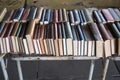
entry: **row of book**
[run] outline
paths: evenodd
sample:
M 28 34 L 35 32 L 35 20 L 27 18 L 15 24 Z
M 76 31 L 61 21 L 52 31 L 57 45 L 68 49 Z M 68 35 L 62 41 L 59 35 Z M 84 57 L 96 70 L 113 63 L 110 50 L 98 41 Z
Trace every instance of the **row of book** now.
M 28 21 L 32 19 L 35 19 L 37 23 L 40 23 L 41 25 L 45 24 L 54 23 L 63 22 L 67 22 L 69 21 L 72 26 L 75 25 L 79 24 L 80 23 L 85 24 L 94 22 L 99 23 L 107 23 L 111 22 L 120 21 L 120 9 L 118 8 L 108 8 L 104 9 L 90 8 L 86 8 L 79 10 L 75 9 L 71 10 L 66 10 L 65 8 L 61 9 L 47 9 L 42 7 L 38 7 L 32 6 L 33 7 L 25 8 L 21 7 L 21 8 L 10 10 L 12 11 L 7 11 L 7 10 L 5 7 L 0 13 L 0 21 L 10 22 L 14 21 L 15 22 L 24 22 Z
M 0 53 L 3 53 L 22 54 L 31 55 L 29 54 L 41 55 L 45 55 L 62 56 L 66 56 L 70 55 L 75 56 L 87 56 L 106 57 L 111 56 L 115 54 L 120 54 L 120 22 L 108 23 L 107 24 L 99 23 L 80 24 L 72 26 L 69 22 L 52 23 L 45 25 L 41 25 L 40 23 L 36 23 L 36 20 L 34 19 L 31 20 L 25 23 L 21 22 L 13 22 L 9 23 L 3 22 L 0 23 Z

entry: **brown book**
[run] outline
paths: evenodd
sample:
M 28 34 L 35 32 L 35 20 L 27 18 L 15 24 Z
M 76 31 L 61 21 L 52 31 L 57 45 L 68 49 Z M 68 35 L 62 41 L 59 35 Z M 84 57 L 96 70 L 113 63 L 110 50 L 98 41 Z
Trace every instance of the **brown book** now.
M 32 43 L 32 38 L 34 33 L 35 25 L 35 20 L 32 19 L 32 21 L 31 19 L 28 25 L 28 27 L 26 33 L 26 37 L 28 44 L 29 42 L 28 47 L 29 49 L 31 54 L 32 54 L 36 51 L 34 51 L 33 41 Z
M 115 20 L 114 19 L 108 10 L 109 9 L 103 9 L 101 10 L 104 16 L 108 23 L 109 22 L 114 22 Z
M 111 39 L 110 32 L 107 26 L 105 26 L 102 24 L 98 24 L 98 29 L 99 27 L 100 32 L 102 35 L 104 42 L 104 52 L 105 52 L 104 56 L 107 57 L 112 55 L 111 48 Z
M 4 37 L 5 34 L 9 25 L 9 23 L 6 23 L 0 35 L 1 47 L 2 54 L 3 53 L 7 53 L 6 43 Z
M 53 23 L 57 23 L 58 21 L 58 10 L 54 9 L 53 12 Z
M 58 28 L 57 32 L 58 30 L 58 42 L 60 54 L 60 56 L 63 56 L 64 55 L 63 51 L 64 53 L 63 48 L 63 43 L 62 39 L 63 41 L 62 34 L 62 25 L 60 24 L 56 25 L 58 26 L 57 30 Z
M 35 52 L 35 54 L 39 54 L 39 50 L 37 41 L 38 31 L 38 27 L 39 27 L 37 23 L 35 26 L 35 27 L 32 39 Z
M 10 23 L 8 27 L 4 36 L 5 42 L 6 40 L 6 45 L 7 51 L 8 53 L 13 52 L 12 39 L 11 41 L 10 34 L 11 34 L 14 27 L 14 24 L 16 23 L 12 22 L 14 23 Z
M 99 30 L 98 31 L 98 27 L 96 23 L 91 23 L 90 25 L 90 29 L 95 39 L 95 43 L 96 41 L 95 45 L 96 47 L 95 52 L 97 57 L 103 57 L 104 53 L 103 55 L 103 39 L 101 34 Z
M 15 40 L 17 32 L 19 28 L 20 23 L 18 22 L 17 21 L 14 25 L 14 26 L 10 35 L 11 40 L 12 44 L 13 52 L 15 55 L 18 51 L 17 52 L 17 48 L 16 45 L 17 47 L 16 38 Z
M 8 11 L 5 16 L 3 20 L 4 21 L 8 23 L 8 22 L 12 22 L 10 20 L 14 12 L 14 10 L 10 10 L 12 11 Z
M 42 7 L 38 7 L 35 18 L 36 23 L 38 23 L 40 21 L 42 14 L 44 8 Z
M 56 56 L 59 56 L 60 55 L 59 51 L 60 53 L 59 49 L 59 45 L 58 38 L 58 26 L 55 22 L 54 27 L 55 29 L 54 33 L 55 33 L 54 37 L 55 36 L 54 42 L 55 46 L 55 50 Z
M 42 53 L 44 56 L 46 53 L 44 42 L 44 39 L 45 27 L 46 26 L 42 25 L 40 27 L 40 42 Z
M 90 28 L 89 25 L 84 25 L 82 26 L 83 27 L 83 32 L 85 37 L 85 45 L 87 46 L 87 49 L 86 50 L 84 48 L 85 52 L 87 52 L 87 56 L 95 56 L 95 39 L 94 39 L 94 36 L 92 35 L 92 32 L 90 31 Z M 87 44 L 87 45 L 86 44 Z
M 45 50 L 46 53 L 44 54 L 49 55 L 49 46 L 48 48 L 49 44 L 48 46 L 47 34 L 47 26 L 47 25 L 43 27 L 45 27 L 44 32 L 43 39 Z
M 63 18 L 62 9 L 58 9 L 58 22 L 63 22 Z
M 118 55 L 120 55 L 120 38 L 118 38 Z
M 20 21 L 22 22 L 26 22 L 27 20 L 28 14 L 29 16 L 30 8 L 25 8 L 21 17 Z

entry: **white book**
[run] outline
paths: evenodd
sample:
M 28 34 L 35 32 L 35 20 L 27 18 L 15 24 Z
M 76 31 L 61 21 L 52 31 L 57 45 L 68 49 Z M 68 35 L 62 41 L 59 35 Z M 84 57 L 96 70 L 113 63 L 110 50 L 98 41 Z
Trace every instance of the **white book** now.
M 33 44 L 35 49 L 35 53 L 38 54 L 39 54 L 39 50 L 38 47 L 37 42 L 34 38 L 33 40 Z
M 26 39 L 23 39 L 23 43 L 26 55 L 27 54 L 29 54 L 29 51 Z
M 8 53 L 12 52 L 10 51 L 10 47 L 9 38 L 7 37 L 5 38 L 6 44 L 6 49 Z

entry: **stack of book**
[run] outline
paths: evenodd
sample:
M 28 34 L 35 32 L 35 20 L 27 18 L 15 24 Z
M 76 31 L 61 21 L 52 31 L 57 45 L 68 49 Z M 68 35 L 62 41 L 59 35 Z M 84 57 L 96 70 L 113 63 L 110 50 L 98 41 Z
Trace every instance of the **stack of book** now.
M 71 10 L 66 10 L 65 8 L 61 9 L 48 9 L 41 7 L 32 7 L 30 8 L 20 8 L 13 10 L 7 12 L 7 9 L 5 7 L 0 13 L 0 18 L 1 22 L 0 23 L 0 53 L 2 54 L 7 53 L 18 54 L 22 54 L 30 55 L 32 54 L 37 55 L 41 55 L 62 56 L 86 56 L 91 57 L 89 56 L 104 57 L 108 57 L 113 55 L 116 54 L 120 55 L 120 10 L 117 8 L 98 9 L 96 8 L 86 8 L 79 10 L 75 9 Z

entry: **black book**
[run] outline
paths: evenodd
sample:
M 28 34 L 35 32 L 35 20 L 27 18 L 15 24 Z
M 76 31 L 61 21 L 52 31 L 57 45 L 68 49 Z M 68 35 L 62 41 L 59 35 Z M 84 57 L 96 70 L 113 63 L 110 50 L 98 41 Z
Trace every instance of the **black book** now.
M 101 12 L 101 10 L 98 10 L 98 14 L 100 17 L 103 23 L 106 23 L 106 21 L 104 17 Z
M 93 16 L 97 23 L 101 23 L 102 21 L 98 13 L 98 11 L 94 10 L 93 12 Z
M 120 32 L 117 27 L 114 23 L 109 23 L 108 25 L 110 30 L 114 36 L 114 37 L 119 38 L 120 38 Z
M 117 22 L 115 23 L 119 31 L 120 31 L 120 22 Z

